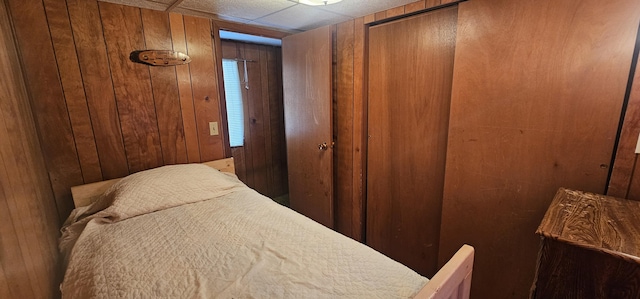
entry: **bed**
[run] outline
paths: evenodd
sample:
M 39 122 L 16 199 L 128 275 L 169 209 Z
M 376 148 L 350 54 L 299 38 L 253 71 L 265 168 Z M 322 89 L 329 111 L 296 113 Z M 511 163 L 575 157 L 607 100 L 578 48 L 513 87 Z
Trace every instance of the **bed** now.
M 234 174 L 233 159 L 229 158 L 206 163 L 166 166 L 133 174 L 125 178 L 72 187 L 72 194 L 76 207 L 63 226 L 60 247 L 66 271 L 61 287 L 63 298 L 337 298 L 469 298 L 474 250 L 466 244 L 430 280 L 368 247 L 329 229 L 259 194 L 239 181 Z

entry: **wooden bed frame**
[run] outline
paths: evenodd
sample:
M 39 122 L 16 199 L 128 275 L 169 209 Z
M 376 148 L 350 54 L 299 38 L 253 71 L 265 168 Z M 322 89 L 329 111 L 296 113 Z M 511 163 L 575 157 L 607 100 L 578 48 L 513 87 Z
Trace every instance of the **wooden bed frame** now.
M 463 245 L 454 255 L 429 281 L 419 292 L 414 298 L 419 299 L 469 299 L 474 257 L 474 248 L 468 245 Z M 72 187 L 71 190 L 75 207 L 81 207 L 91 204 L 100 195 L 120 179 L 109 180 Z M 235 173 L 233 157 L 224 159 L 201 163 L 224 172 Z

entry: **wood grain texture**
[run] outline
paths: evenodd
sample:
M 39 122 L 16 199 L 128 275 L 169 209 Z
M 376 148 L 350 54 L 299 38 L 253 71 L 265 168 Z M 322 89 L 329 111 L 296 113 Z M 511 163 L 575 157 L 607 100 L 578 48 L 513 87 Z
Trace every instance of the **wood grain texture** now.
M 56 198 L 58 211 L 61 218 L 65 218 L 71 210 L 70 199 L 70 192 L 66 186 L 81 183 L 83 179 L 64 96 L 58 73 L 54 51 L 48 26 L 44 7 L 42 1 L 7 1 L 15 28 L 15 32 L 31 100 L 34 115 L 44 150 L 45 160 Z
M 243 147 L 232 147 L 231 149 L 234 160 L 236 172 L 236 174 L 241 181 L 246 183 L 246 176 L 247 170 L 245 160 L 245 151 Z
M 282 51 L 280 47 L 271 47 L 267 53 L 267 66 L 269 74 L 268 79 L 271 131 L 272 163 L 271 168 L 274 188 L 273 192 L 273 196 L 280 196 L 288 193 L 287 161 L 284 117 L 283 94 L 282 69 Z
M 640 298 L 640 265 L 633 263 L 608 255 L 604 255 L 596 251 L 579 249 L 571 245 L 551 239 L 545 239 L 541 249 L 537 280 L 530 298 L 535 299 L 542 298 L 546 299 L 577 298 L 591 299 L 602 298 Z
M 210 20 L 200 19 L 197 26 L 187 26 L 191 37 L 188 41 L 182 16 L 95 1 L 35 1 L 7 3 L 16 7 L 12 13 L 16 26 L 29 94 L 34 104 L 34 111 L 45 156 L 61 218 L 66 218 L 72 208 L 69 187 L 82 183 L 125 176 L 129 173 L 166 164 L 203 161 L 200 150 L 207 150 L 206 161 L 224 155 L 222 146 L 214 147 L 208 134 L 208 119 L 221 122 L 220 112 L 224 107 L 218 106 L 216 57 L 212 45 Z M 130 51 L 149 47 L 172 49 L 188 53 L 187 41 L 199 60 L 192 74 L 190 65 L 168 68 L 155 68 L 130 62 L 128 58 Z M 203 104 L 209 90 L 213 95 L 211 103 Z M 201 119 L 200 132 L 202 136 L 198 136 L 197 119 Z M 194 94 L 200 99 L 194 105 Z M 213 139 L 222 140 L 219 135 Z
M 334 156 L 335 224 L 335 230 L 347 236 L 353 236 L 356 228 L 352 227 L 353 207 L 352 203 L 353 191 L 353 167 L 353 148 L 354 138 L 353 134 L 354 94 L 354 35 L 355 25 L 353 20 L 337 24 L 336 31 L 336 78 L 334 78 L 336 91 L 333 119 L 335 141 Z
M 227 21 L 215 19 L 213 21 L 218 28 L 223 30 L 227 30 L 237 32 L 254 35 L 268 37 L 272 38 L 281 39 L 291 34 L 291 32 L 274 29 L 253 26 L 245 24 L 237 23 L 231 21 Z
M 220 95 L 218 89 L 218 81 L 215 74 L 217 74 L 211 35 L 211 25 L 209 20 L 201 18 L 188 16 L 184 16 L 184 28 L 186 37 L 187 53 L 193 61 L 189 64 L 190 69 L 192 89 L 201 159 L 205 161 L 220 159 L 224 157 L 224 145 L 221 136 L 211 136 L 209 132 L 209 122 L 218 122 L 219 125 L 221 120 L 220 113 Z
M 157 167 L 163 164 L 162 149 L 160 143 L 160 136 L 149 71 L 149 66 L 131 62 L 128 57 L 131 51 L 144 48 L 144 36 L 140 9 L 132 7 L 100 2 L 100 10 L 109 61 L 123 137 L 126 154 L 130 173 Z
M 640 16 L 640 6 L 637 1 L 610 1 L 604 7 L 600 1 L 567 1 L 469 1 L 459 4 L 459 18 L 452 97 L 439 259 L 441 264 L 463 243 L 472 244 L 477 251 L 471 297 L 484 298 L 522 298 L 527 296 L 533 277 L 539 239 L 533 233 L 556 190 L 561 186 L 582 190 L 602 193 L 605 186 Z
M 260 71 L 261 93 L 262 100 L 261 103 L 262 107 L 263 129 L 263 133 L 265 145 L 264 149 L 265 159 L 265 167 L 263 171 L 264 174 L 267 179 L 267 186 L 266 191 L 267 196 L 272 196 L 274 193 L 274 181 L 272 169 L 273 161 L 272 137 L 271 118 L 271 109 L 269 93 L 269 80 L 270 80 L 267 55 L 267 46 L 259 46 L 258 48 L 260 61 L 259 66 Z
M 249 90 L 242 83 L 242 90 L 245 125 L 244 146 L 232 148 L 232 154 L 234 158 L 240 179 L 250 187 L 265 195 L 273 198 L 288 193 L 286 182 L 286 152 L 284 136 L 284 126 L 282 98 L 282 83 L 281 60 L 279 56 L 282 50 L 278 47 L 256 45 L 224 40 L 221 44 L 222 57 L 226 59 L 247 59 L 247 69 L 249 76 Z M 244 81 L 244 61 L 238 61 L 237 66 L 240 77 L 240 81 Z
M 364 176 L 366 165 L 366 152 L 365 152 L 367 141 L 366 130 L 366 93 L 367 85 L 365 80 L 366 66 L 365 56 L 367 58 L 366 47 L 367 31 L 366 31 L 363 18 L 357 18 L 354 22 L 354 44 L 353 67 L 354 71 L 353 86 L 353 161 L 353 179 L 353 193 L 351 202 L 352 206 L 352 238 L 359 241 L 363 242 L 365 238 L 364 226 L 365 220 L 364 206 L 365 188 Z
M 373 15 L 375 16 L 375 21 L 379 21 L 387 18 L 387 11 L 379 11 L 381 12 L 377 12 Z
M 218 81 L 218 85 L 220 109 L 221 130 L 220 135 L 223 141 L 224 157 L 231 157 L 231 153 L 228 124 L 226 103 L 225 98 L 225 93 L 223 72 L 222 59 L 222 52 L 220 34 L 220 27 L 215 22 L 211 21 L 211 32 L 213 44 L 216 69 L 216 76 Z
M 436 7 L 444 4 L 458 2 L 465 0 L 450 0 L 446 1 L 436 0 L 422 0 L 414 2 L 401 6 L 396 7 L 375 13 L 364 17 L 364 24 L 367 24 L 375 22 L 384 21 L 384 20 L 417 12 L 423 10 Z
M 253 173 L 253 184 L 252 188 L 263 194 L 269 194 L 269 184 L 267 166 L 267 146 L 266 141 L 267 123 L 263 107 L 263 97 L 268 96 L 263 91 L 263 81 L 268 79 L 261 76 L 261 60 L 259 46 L 254 44 L 243 44 L 240 50 L 240 56 L 246 59 L 254 62 L 247 62 L 247 77 L 249 89 L 242 87 L 248 109 L 245 115 L 245 138 L 251 140 L 250 154 L 252 163 L 251 170 Z M 239 74 L 244 74 L 244 64 L 240 61 L 238 64 L 242 70 Z
M 151 80 L 153 100 L 154 100 L 163 159 L 163 164 L 187 163 L 187 155 L 183 123 L 181 113 L 180 101 L 175 100 L 180 98 L 175 67 L 148 67 Z M 145 49 L 158 49 L 162 50 L 173 49 L 172 44 L 169 17 L 166 13 L 143 9 L 141 11 L 145 45 Z
M 0 4 L 0 74 L 2 78 L 0 82 L 0 157 L 0 245 L 0 298 L 56 298 L 60 296 L 57 287 L 59 279 L 57 243 L 59 220 L 56 210 L 56 203 L 48 176 L 41 147 L 37 135 L 27 90 L 25 83 L 5 1 Z
M 331 148 L 332 136 L 331 110 L 332 94 L 332 30 L 330 25 L 283 38 L 283 80 L 285 116 L 285 127 L 287 148 L 290 202 L 293 209 L 330 228 L 334 226 L 333 208 L 332 165 L 333 148 Z M 319 150 L 318 145 L 326 142 L 329 147 L 325 150 Z
M 397 7 L 386 10 L 386 17 L 389 18 L 402 15 L 405 14 L 405 6 L 401 6 Z
M 376 21 L 375 14 L 371 14 L 363 17 L 364 19 L 364 23 L 367 24 L 371 23 L 375 21 Z
M 532 290 L 532 298 L 636 298 L 640 296 L 640 226 L 637 218 L 640 211 L 640 202 L 561 188 L 556 194 L 547 211 L 536 233 L 543 236 L 536 276 Z
M 614 255 L 624 255 L 634 262 L 640 264 L 640 223 L 637 219 L 640 212 L 640 202 L 561 188 L 556 194 L 536 232 L 543 237 L 558 240 L 565 243 Z
M 369 28 L 368 136 L 367 157 L 367 244 L 373 248 L 408 266 L 422 275 L 431 276 L 437 271 L 438 248 L 447 138 L 455 43 L 457 8 L 451 7 L 380 25 Z M 411 57 L 420 57 L 420 59 L 406 59 Z M 398 46 L 389 48 L 390 43 Z
M 404 7 L 405 13 L 409 13 L 419 11 L 424 9 L 427 7 L 426 0 L 421 0 L 412 3 L 406 4 Z M 436 0 L 438 3 L 439 5 L 439 0 Z M 429 1 L 432 2 L 434 1 Z
M 81 71 L 83 84 L 96 143 L 103 178 L 107 179 L 125 176 L 129 173 L 120 124 L 119 116 L 117 110 L 113 84 L 109 67 L 103 31 L 97 1 L 68 0 L 67 5 L 73 33 L 76 51 Z
M 640 200 L 640 178 L 635 174 L 640 174 L 638 170 L 637 155 L 635 151 L 638 139 L 640 135 L 640 68 L 636 66 L 635 73 L 632 80 L 633 80 L 621 131 L 612 172 L 607 191 L 608 195 L 636 200 Z M 640 42 L 640 30 L 637 39 L 637 43 Z
M 56 60 L 63 89 L 74 138 L 84 182 L 88 183 L 102 180 L 102 173 L 89 112 L 77 55 L 66 2 L 51 0 L 44 1 L 51 37 L 55 52 Z
M 176 66 L 176 74 L 178 82 L 178 89 L 180 97 L 180 102 L 185 142 L 186 143 L 187 157 L 188 162 L 192 163 L 201 161 L 200 149 L 199 144 L 192 87 L 190 69 L 189 65 Z M 186 39 L 183 16 L 179 14 L 169 13 L 172 42 L 174 51 L 179 51 L 183 53 L 187 53 Z

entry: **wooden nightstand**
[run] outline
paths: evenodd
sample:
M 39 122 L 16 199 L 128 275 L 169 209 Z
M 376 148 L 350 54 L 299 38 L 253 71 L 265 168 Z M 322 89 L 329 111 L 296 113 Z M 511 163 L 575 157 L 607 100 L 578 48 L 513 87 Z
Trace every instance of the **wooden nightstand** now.
M 536 274 L 531 292 L 531 298 L 640 298 L 640 202 L 560 188 L 545 215 L 536 233 L 542 236 Z

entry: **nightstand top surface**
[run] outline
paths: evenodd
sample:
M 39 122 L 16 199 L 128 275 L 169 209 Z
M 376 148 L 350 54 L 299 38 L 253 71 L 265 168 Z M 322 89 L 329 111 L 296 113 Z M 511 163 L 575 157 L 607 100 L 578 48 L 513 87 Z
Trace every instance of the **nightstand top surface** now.
M 585 192 L 559 188 L 536 233 L 545 237 L 620 257 L 640 264 L 640 202 Z

